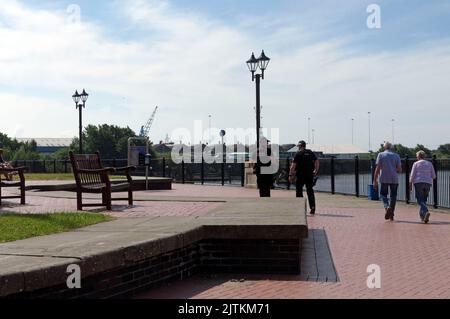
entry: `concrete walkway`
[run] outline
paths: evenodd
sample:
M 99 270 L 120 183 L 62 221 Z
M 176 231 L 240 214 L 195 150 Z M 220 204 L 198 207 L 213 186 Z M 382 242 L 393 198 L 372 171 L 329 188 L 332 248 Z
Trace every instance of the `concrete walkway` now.
M 299 276 L 198 276 L 137 296 L 141 298 L 299 298 L 450 298 L 450 214 L 445 210 L 433 211 L 430 225 L 420 224 L 417 207 L 399 203 L 395 222 L 385 222 L 381 203 L 347 196 L 318 194 L 318 215 L 308 218 L 310 234 L 317 235 L 318 240 L 310 243 L 310 256 L 314 255 L 314 261 L 304 267 L 318 279 L 331 269 L 322 269 L 324 264 L 335 267 L 338 282 L 309 281 L 304 275 Z M 184 218 L 195 220 L 220 209 L 227 198 L 239 199 L 258 198 L 255 190 L 231 187 L 180 185 L 174 184 L 174 191 L 153 191 L 136 193 L 136 207 L 116 206 L 111 214 L 137 226 L 143 222 L 139 218 L 149 218 L 148 221 L 176 219 L 181 225 L 190 224 Z M 51 211 L 72 211 L 76 208 L 72 193 L 27 193 L 30 205 L 23 207 L 12 205 L 0 208 L 0 212 L 15 211 L 21 213 L 39 213 Z M 381 289 L 368 289 L 368 265 L 379 265 L 381 272 Z M 294 197 L 294 192 L 273 191 L 273 197 L 282 200 Z M 276 205 L 270 209 L 275 219 L 279 213 Z

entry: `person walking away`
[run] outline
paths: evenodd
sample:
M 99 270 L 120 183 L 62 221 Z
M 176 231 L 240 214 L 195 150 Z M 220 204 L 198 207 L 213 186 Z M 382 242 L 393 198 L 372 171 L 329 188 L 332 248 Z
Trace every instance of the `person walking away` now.
M 386 213 L 384 219 L 394 221 L 396 204 L 397 200 L 399 181 L 398 173 L 399 175 L 402 171 L 401 158 L 393 150 L 393 145 L 389 142 L 385 142 L 384 147 L 384 152 L 379 154 L 376 163 L 374 187 L 378 192 L 379 186 L 379 182 L 381 182 L 381 188 L 380 192 Z
M 318 176 L 320 165 L 320 163 L 315 154 L 310 150 L 305 148 L 307 145 L 305 141 L 300 141 L 298 145 L 299 149 L 295 157 L 291 166 L 289 179 L 292 184 L 295 176 L 296 178 L 296 196 L 299 198 L 303 198 L 303 189 L 305 185 L 306 187 L 307 193 L 310 210 L 310 214 L 314 215 L 316 211 L 316 201 L 314 191 L 314 178 Z
M 416 198 L 420 209 L 420 215 L 421 221 L 428 225 L 431 215 L 427 206 L 428 198 L 433 181 L 436 177 L 436 173 L 433 164 L 425 159 L 426 155 L 425 151 L 419 151 L 416 155 L 417 159 L 412 168 L 410 179 L 409 191 L 412 192 L 414 186 Z

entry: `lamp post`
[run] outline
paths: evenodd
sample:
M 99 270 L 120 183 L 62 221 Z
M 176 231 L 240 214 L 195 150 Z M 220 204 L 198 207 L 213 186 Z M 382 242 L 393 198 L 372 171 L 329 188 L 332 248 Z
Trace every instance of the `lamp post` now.
M 308 143 L 311 143 L 311 119 L 312 118 L 308 117 Z
M 84 89 L 83 90 L 82 94 L 79 94 L 77 90 L 74 95 L 72 97 L 76 105 L 76 107 L 79 111 L 79 154 L 83 153 L 82 132 L 82 109 L 86 107 L 85 106 L 87 100 L 89 96 Z M 81 100 L 82 104 L 78 104 Z
M 264 79 L 264 75 L 270 60 L 265 54 L 263 49 L 260 57 L 257 59 L 253 52 L 250 59 L 246 62 L 250 72 L 252 73 L 252 81 L 256 83 L 256 124 L 257 142 L 256 140 L 257 148 L 257 164 L 259 167 L 260 161 L 260 153 L 259 155 L 260 147 L 261 120 L 260 88 L 261 79 Z M 261 69 L 261 74 L 256 73 L 259 67 L 260 71 Z
M 212 139 L 211 137 L 212 121 L 212 115 L 209 115 L 209 129 L 208 140 L 208 144 L 211 144 Z
M 395 144 L 395 119 L 392 119 L 392 143 Z
M 355 119 L 353 118 L 351 119 L 352 123 L 352 145 L 354 145 L 354 123 Z
M 371 112 L 368 112 L 368 122 L 369 138 L 369 153 L 373 152 L 372 151 L 371 138 Z

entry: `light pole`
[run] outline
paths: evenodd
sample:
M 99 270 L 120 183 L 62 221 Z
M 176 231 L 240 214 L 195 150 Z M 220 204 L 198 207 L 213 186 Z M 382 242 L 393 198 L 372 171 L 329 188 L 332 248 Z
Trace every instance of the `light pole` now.
M 251 58 L 246 62 L 250 72 L 252 73 L 252 81 L 255 82 L 256 80 L 256 126 L 257 142 L 256 140 L 257 148 L 257 164 L 259 167 L 260 161 L 260 153 L 259 155 L 260 147 L 261 120 L 261 114 L 260 91 L 260 87 L 261 79 L 264 79 L 264 75 L 270 60 L 265 54 L 263 49 L 260 57 L 257 60 L 253 52 Z M 261 71 L 261 75 L 256 73 L 259 67 Z
M 371 137 L 371 112 L 368 112 L 368 122 L 369 138 L 369 153 L 372 152 Z
M 74 95 L 72 97 L 76 105 L 76 109 L 77 107 L 79 111 L 79 154 L 83 154 L 82 130 L 82 109 L 86 107 L 85 106 L 87 100 L 89 96 L 84 89 L 83 90 L 82 94 L 79 94 L 77 90 Z M 79 105 L 80 99 L 82 103 L 83 104 L 80 103 Z
M 308 117 L 308 143 L 311 143 L 311 124 L 310 126 L 311 122 L 311 118 L 309 117 Z
M 355 119 L 353 118 L 351 119 L 352 123 L 352 145 L 354 145 L 354 123 Z
M 392 119 L 392 143 L 395 144 L 395 119 Z
M 208 145 L 211 144 L 212 139 L 211 136 L 212 119 L 212 115 L 209 115 L 209 128 L 208 141 Z
M 315 129 L 312 129 L 312 144 L 315 145 Z

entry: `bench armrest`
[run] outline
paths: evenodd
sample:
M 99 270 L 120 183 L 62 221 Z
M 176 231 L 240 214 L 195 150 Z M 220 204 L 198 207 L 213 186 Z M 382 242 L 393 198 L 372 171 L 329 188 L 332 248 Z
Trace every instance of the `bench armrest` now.
M 0 166 L 0 172 L 7 172 L 5 173 L 12 172 L 26 172 L 28 169 L 28 167 L 24 167 L 10 168 L 1 168 Z
M 135 171 L 136 169 L 136 167 L 134 166 L 129 166 L 125 167 L 118 167 L 114 169 L 117 171 Z

